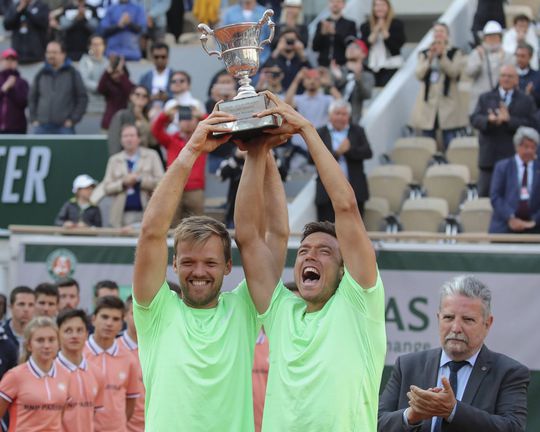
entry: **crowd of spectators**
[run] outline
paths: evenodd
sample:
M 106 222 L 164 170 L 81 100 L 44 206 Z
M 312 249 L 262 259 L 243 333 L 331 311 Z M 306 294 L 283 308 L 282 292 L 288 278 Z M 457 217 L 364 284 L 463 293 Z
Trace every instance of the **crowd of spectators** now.
M 529 16 L 522 14 L 514 16 L 513 26 L 505 30 L 499 21 L 493 20 L 485 22 L 481 31 L 475 32 L 477 44 L 468 55 L 450 44 L 450 34 L 448 26 L 440 21 L 434 24 L 432 31 L 433 38 L 429 47 L 419 54 L 415 76 L 422 83 L 408 124 L 419 134 L 436 138 L 441 131 L 441 152 L 445 153 L 454 137 L 470 134 L 477 134 L 479 143 L 477 192 L 480 197 L 491 197 L 493 214 L 490 232 L 537 233 L 540 218 L 535 209 L 536 190 L 538 186 L 533 168 L 533 159 L 529 158 L 522 142 L 525 137 L 535 149 L 538 144 L 538 136 L 532 132 L 540 130 L 540 114 L 538 102 L 540 79 L 537 69 L 538 59 L 538 36 L 535 25 Z M 467 94 L 469 102 L 469 117 L 465 115 L 464 93 L 459 85 L 467 80 L 471 90 Z M 511 165 L 514 178 L 509 182 L 507 165 Z M 522 213 L 517 207 L 527 202 L 527 212 Z M 498 174 L 496 181 L 491 180 L 495 170 Z M 524 169 L 523 162 L 530 167 Z
M 123 0 L 113 4 L 76 2 L 62 5 L 34 0 L 11 5 L 5 12 L 5 28 L 11 30 L 12 48 L 3 51 L 0 75 L 0 97 L 11 109 L 0 111 L 0 132 L 24 134 L 28 120 L 28 132 L 73 134 L 85 113 L 101 114 L 101 130 L 108 136 L 109 156 L 125 160 L 125 148 L 122 135 L 127 125 L 136 125 L 138 146 L 137 155 L 151 148 L 164 170 L 187 141 L 196 123 L 215 107 L 216 101 L 232 99 L 236 94 L 237 81 L 224 70 L 216 74 L 209 84 L 207 101 L 198 100 L 191 93 L 191 76 L 183 70 L 173 70 L 169 62 L 170 48 L 164 41 L 167 12 L 174 2 L 163 0 L 144 2 Z M 474 39 L 470 53 L 452 45 L 449 27 L 440 21 L 433 26 L 433 43 L 419 54 L 415 74 L 421 86 L 415 104 L 411 108 L 408 124 L 417 134 L 437 138 L 440 130 L 441 151 L 446 151 L 453 138 L 470 133 L 479 135 L 480 145 L 478 189 L 480 196 L 489 196 L 491 175 L 497 162 L 514 154 L 511 138 L 519 126 L 539 128 L 540 75 L 538 71 L 538 38 L 533 17 L 521 14 L 514 17 L 512 26 L 507 30 L 495 9 L 486 10 L 484 2 L 479 2 L 473 28 Z M 351 142 L 351 147 L 342 155 L 352 125 L 357 126 L 362 116 L 365 101 L 371 99 L 374 88 L 385 86 L 404 62 L 405 27 L 389 0 L 374 0 L 365 21 L 360 25 L 344 16 L 345 0 L 328 0 L 329 15 L 318 23 L 311 41 L 305 24 L 301 0 L 283 0 L 281 4 L 281 16 L 275 16 L 277 24 L 274 40 L 260 52 L 260 71 L 253 79 L 257 91 L 269 90 L 283 98 L 319 128 L 331 132 L 334 157 L 353 157 L 355 147 L 364 143 Z M 190 193 L 184 196 L 198 198 L 183 204 L 175 221 L 188 214 L 201 214 L 204 202 L 205 172 L 224 174 L 222 163 L 240 167 L 242 158 L 232 143 L 226 143 L 200 162 L 199 179 L 188 182 Z M 290 169 L 310 172 L 312 168 L 302 138 L 295 136 L 275 153 L 285 177 Z M 259 20 L 268 6 L 264 1 L 243 0 L 224 9 L 215 25 Z M 342 101 L 350 120 L 341 135 L 333 130 L 329 108 L 333 103 Z M 140 174 L 136 183 L 124 182 L 115 191 L 122 194 L 135 188 L 138 209 L 144 211 L 145 195 L 153 189 L 141 188 Z M 44 60 L 30 86 L 20 75 L 17 64 Z M 145 57 L 153 63 L 136 83 L 130 78 L 129 63 Z M 114 194 L 103 180 L 94 193 L 92 199 Z M 105 218 L 109 225 L 124 226 L 118 212 L 111 212 L 112 219 Z M 139 164 L 119 163 L 130 177 Z M 229 226 L 232 222 L 232 203 L 226 203 Z M 462 81 L 470 82 L 470 90 L 464 99 Z M 356 191 L 363 202 L 370 197 L 366 187 L 364 192 Z M 115 207 L 128 204 L 115 198 Z M 266 25 L 260 39 L 269 36 Z M 155 181 L 162 174 L 153 171 Z

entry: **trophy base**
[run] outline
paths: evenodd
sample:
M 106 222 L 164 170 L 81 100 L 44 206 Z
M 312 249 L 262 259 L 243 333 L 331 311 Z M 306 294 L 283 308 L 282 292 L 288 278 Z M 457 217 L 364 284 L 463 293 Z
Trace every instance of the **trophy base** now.
M 260 135 L 264 129 L 275 128 L 279 127 L 282 121 L 281 117 L 277 115 L 269 115 L 261 118 L 253 117 L 253 114 L 261 112 L 269 108 L 272 103 L 264 94 L 239 99 L 221 102 L 217 107 L 218 110 L 234 115 L 238 120 L 221 124 L 231 129 L 235 138 L 246 139 L 252 138 Z M 218 132 L 213 135 L 223 135 L 224 133 Z

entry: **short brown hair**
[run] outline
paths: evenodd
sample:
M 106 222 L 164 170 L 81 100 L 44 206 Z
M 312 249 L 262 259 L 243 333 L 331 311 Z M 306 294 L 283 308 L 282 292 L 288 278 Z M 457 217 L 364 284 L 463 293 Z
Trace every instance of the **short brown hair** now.
M 305 225 L 303 231 L 301 241 L 302 241 L 307 237 L 312 234 L 318 232 L 322 232 L 330 235 L 337 238 L 337 236 L 334 223 L 327 221 L 321 221 L 319 222 L 311 222 Z
M 96 303 L 96 306 L 94 311 L 94 315 L 97 316 L 101 309 L 111 309 L 120 310 L 122 313 L 122 317 L 124 316 L 125 306 L 123 301 L 119 297 L 111 296 L 105 296 L 99 298 Z
M 174 252 L 176 256 L 178 244 L 184 241 L 192 242 L 198 244 L 204 243 L 213 235 L 218 236 L 222 241 L 225 260 L 227 262 L 231 260 L 231 238 L 224 224 L 208 216 L 192 216 L 182 220 L 180 224 L 176 228 L 174 232 Z

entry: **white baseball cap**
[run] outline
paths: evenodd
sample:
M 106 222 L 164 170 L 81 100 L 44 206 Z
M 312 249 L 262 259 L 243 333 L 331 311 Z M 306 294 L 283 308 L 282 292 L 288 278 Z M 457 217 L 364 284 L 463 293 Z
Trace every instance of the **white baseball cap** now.
M 283 2 L 283 6 L 296 7 L 302 7 L 302 1 L 300 0 L 286 0 Z
M 483 29 L 483 35 L 499 34 L 503 34 L 503 30 L 501 26 L 497 21 L 491 20 L 485 24 L 485 25 Z
M 180 106 L 178 101 L 175 99 L 169 99 L 165 104 L 163 108 L 164 111 L 167 111 L 173 108 L 179 107 Z
M 98 183 L 93 178 L 86 174 L 81 174 L 74 179 L 73 183 L 72 192 L 76 193 L 78 189 L 81 189 L 86 188 L 90 186 L 94 186 Z

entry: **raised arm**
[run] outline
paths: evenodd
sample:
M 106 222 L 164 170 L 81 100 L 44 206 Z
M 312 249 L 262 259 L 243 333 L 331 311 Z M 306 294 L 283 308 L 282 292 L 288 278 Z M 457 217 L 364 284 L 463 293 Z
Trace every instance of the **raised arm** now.
M 213 112 L 208 118 L 200 122 L 191 138 L 175 160 L 169 167 L 165 175 L 153 194 L 144 215 L 136 252 L 133 282 L 133 293 L 138 304 L 145 306 L 149 305 L 163 283 L 165 279 L 167 264 L 168 253 L 166 240 L 168 231 L 174 215 L 182 196 L 183 190 L 194 163 L 202 153 L 211 151 L 229 139 L 231 135 L 226 135 L 216 138 L 211 134 L 216 131 L 228 131 L 217 124 L 234 120 L 233 116 L 220 112 Z
M 261 112 L 259 116 L 267 115 L 273 113 L 279 113 L 284 119 L 285 123 L 293 124 L 306 142 L 312 159 L 317 168 L 321 180 L 330 198 L 336 217 L 336 232 L 345 265 L 350 274 L 362 287 L 369 288 L 375 284 L 377 276 L 376 260 L 375 253 L 364 226 L 352 187 L 335 159 L 321 140 L 314 126 L 306 120 L 292 108 L 270 93 L 269 96 L 277 107 Z
M 276 268 L 281 272 L 284 267 L 287 253 L 287 247 L 289 235 L 288 212 L 286 195 L 279 171 L 272 151 L 268 151 L 266 158 L 266 168 L 264 180 L 264 201 L 266 218 L 265 231 L 265 242 L 271 252 Z
M 271 218 L 270 214 L 266 215 L 265 196 L 267 191 L 263 189 L 265 182 L 271 183 L 265 179 L 266 173 L 268 148 L 257 140 L 246 145 L 248 151 L 237 193 L 234 216 L 235 220 L 235 239 L 241 254 L 243 267 L 251 297 L 259 313 L 264 313 L 269 306 L 273 291 L 279 279 L 282 268 L 277 268 L 278 262 L 274 259 L 270 245 L 274 240 L 274 236 L 269 233 L 269 244 L 266 243 L 266 217 Z

